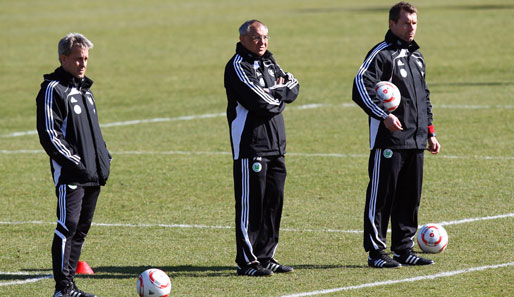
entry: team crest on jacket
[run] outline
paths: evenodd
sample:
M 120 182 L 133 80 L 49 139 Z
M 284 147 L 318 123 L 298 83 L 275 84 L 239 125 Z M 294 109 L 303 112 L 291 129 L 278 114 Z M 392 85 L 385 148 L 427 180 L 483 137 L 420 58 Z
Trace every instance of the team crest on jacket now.
M 73 107 L 75 113 L 77 114 L 81 114 L 82 111 L 80 106 L 79 105 L 75 105 L 74 108 Z
M 253 171 L 257 173 L 259 173 L 262 169 L 262 164 L 258 162 L 254 162 L 256 163 L 253 163 L 252 168 Z
M 393 155 L 393 151 L 390 149 L 385 149 L 383 153 L 383 156 L 388 159 L 392 157 Z

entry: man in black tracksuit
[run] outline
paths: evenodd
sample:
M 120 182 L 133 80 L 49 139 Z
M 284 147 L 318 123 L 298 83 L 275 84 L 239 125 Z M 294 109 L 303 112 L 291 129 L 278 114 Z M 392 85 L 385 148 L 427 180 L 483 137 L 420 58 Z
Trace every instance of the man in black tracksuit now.
M 414 239 L 418 224 L 417 217 L 422 187 L 424 149 L 428 146 L 428 150 L 434 154 L 439 152 L 440 146 L 435 136 L 429 92 L 425 79 L 425 62 L 414 39 L 417 23 L 417 9 L 409 3 L 401 2 L 390 8 L 389 28 L 384 41 L 372 48 L 367 55 L 354 80 L 352 98 L 369 116 L 370 146 L 371 150 L 368 169 L 370 180 L 367 190 L 364 217 L 364 249 L 369 252 L 368 266 L 382 268 L 398 267 L 402 264 L 411 265 L 422 265 L 433 264 L 432 260 L 422 258 L 413 253 Z M 376 95 L 375 86 L 379 81 L 390 81 L 400 89 L 401 101 L 397 109 L 390 114 Z M 393 260 L 385 253 L 388 224 L 390 217 L 392 228 L 391 250 L 395 252 Z
M 58 199 L 57 208 L 57 222 L 52 247 L 53 272 L 56 283 L 54 297 L 69 296 L 94 297 L 95 295 L 83 292 L 77 288 L 74 278 L 83 243 L 91 225 L 101 186 L 105 185 L 109 175 L 111 158 L 101 134 L 94 97 L 90 89 L 93 82 L 85 75 L 89 50 L 94 45 L 80 33 L 70 33 L 59 42 L 59 59 L 62 65 L 52 73 L 45 75 L 36 99 L 37 107 L 37 126 L 40 142 L 50 158 L 50 165 Z
M 228 102 L 227 113 L 234 163 L 234 178 L 236 221 L 237 271 L 239 275 L 261 276 L 270 275 L 274 272 L 289 272 L 293 270 L 291 267 L 279 264 L 273 257 L 278 243 L 280 223 L 283 203 L 283 195 L 286 172 L 284 157 L 286 145 L 284 122 L 282 115 L 286 103 L 290 103 L 296 99 L 299 91 L 299 84 L 292 74 L 284 72 L 275 61 L 271 53 L 267 51 L 268 39 L 266 26 L 257 20 L 249 20 L 240 27 L 240 41 L 237 45 L 235 54 L 226 65 L 224 80 Z

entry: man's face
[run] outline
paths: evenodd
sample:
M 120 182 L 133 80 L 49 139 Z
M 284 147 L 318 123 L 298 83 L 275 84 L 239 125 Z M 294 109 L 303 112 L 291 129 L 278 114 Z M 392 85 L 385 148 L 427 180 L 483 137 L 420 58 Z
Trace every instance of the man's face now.
M 243 46 L 251 52 L 259 56 L 263 56 L 267 49 L 268 45 L 268 31 L 265 26 L 259 23 L 255 22 L 250 26 L 250 30 L 247 35 L 240 35 L 240 41 Z
M 390 19 L 389 26 L 391 30 L 396 36 L 404 41 L 409 42 L 413 41 L 416 33 L 417 25 L 417 13 L 409 13 L 405 10 L 401 10 L 399 19 L 396 23 Z
M 61 64 L 64 70 L 65 70 L 77 78 L 80 79 L 84 78 L 86 71 L 88 59 L 88 52 L 89 50 L 78 45 L 73 45 L 70 56 L 61 55 Z

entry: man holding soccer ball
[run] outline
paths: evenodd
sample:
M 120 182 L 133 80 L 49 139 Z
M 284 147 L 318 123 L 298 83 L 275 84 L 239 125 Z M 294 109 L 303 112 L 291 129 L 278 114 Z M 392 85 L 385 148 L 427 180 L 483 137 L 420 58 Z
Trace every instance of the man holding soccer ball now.
M 435 261 L 420 257 L 413 252 L 414 240 L 418 225 L 417 218 L 422 189 L 424 150 L 428 149 L 434 155 L 441 150 L 434 131 L 430 94 L 425 79 L 425 62 L 414 39 L 417 26 L 417 8 L 408 3 L 400 1 L 389 10 L 389 28 L 384 41 L 379 43 L 369 51 L 354 80 L 352 99 L 369 115 L 370 155 L 368 168 L 370 180 L 367 190 L 364 217 L 364 249 L 369 252 L 368 266 L 379 268 L 395 268 L 404 265 L 430 265 Z M 397 86 L 402 97 L 398 108 L 391 112 L 386 109 L 376 93 L 375 86 L 379 81 L 388 81 Z M 393 259 L 386 254 L 386 238 L 389 218 L 392 226 L 391 249 L 394 253 Z

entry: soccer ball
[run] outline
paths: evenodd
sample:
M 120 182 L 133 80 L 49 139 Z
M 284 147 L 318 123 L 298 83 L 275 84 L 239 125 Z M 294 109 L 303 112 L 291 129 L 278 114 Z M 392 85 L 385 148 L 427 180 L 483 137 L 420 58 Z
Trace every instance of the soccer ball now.
M 383 103 L 385 108 L 390 112 L 396 110 L 400 103 L 401 99 L 401 95 L 399 90 L 393 83 L 386 81 L 381 81 L 376 84 L 375 89 L 377 96 Z
M 140 297 L 168 297 L 171 290 L 171 283 L 169 278 L 165 272 L 159 269 L 153 268 L 144 271 L 140 275 L 137 282 L 137 291 Z
M 421 227 L 418 231 L 417 238 L 418 244 L 424 252 L 433 253 L 439 253 L 445 250 L 447 246 L 448 242 L 448 236 L 446 231 L 441 225 L 435 224 L 426 224 Z

